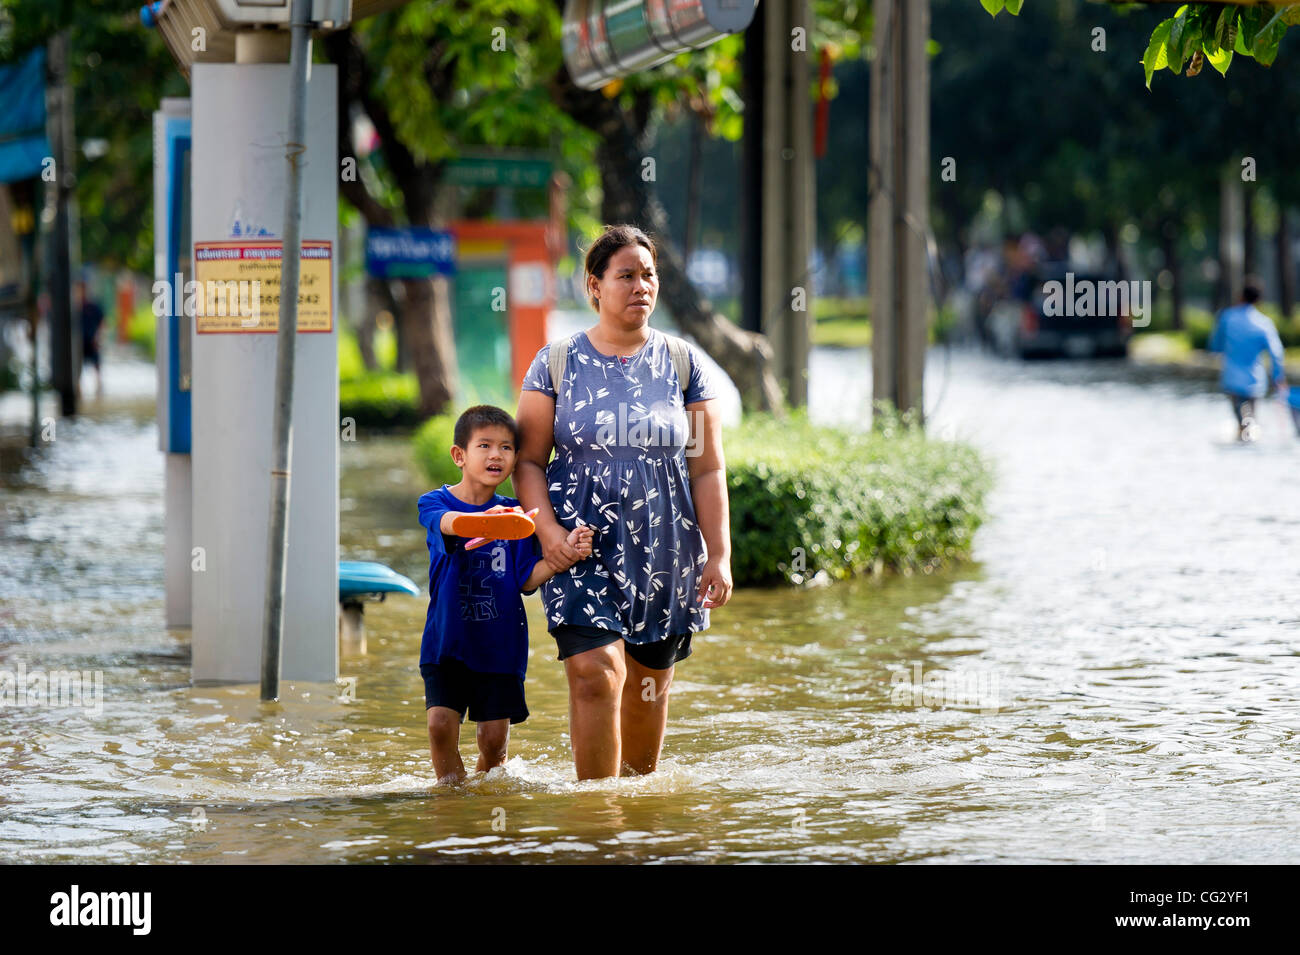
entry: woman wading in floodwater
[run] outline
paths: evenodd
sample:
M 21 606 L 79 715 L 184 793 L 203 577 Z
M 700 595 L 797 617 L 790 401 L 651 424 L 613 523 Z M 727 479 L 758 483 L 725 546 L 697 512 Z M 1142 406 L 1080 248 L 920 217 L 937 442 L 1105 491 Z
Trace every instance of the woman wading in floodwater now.
M 594 528 L 593 555 L 556 575 L 542 587 L 547 623 L 566 668 L 570 697 L 570 733 L 579 780 L 655 770 L 666 728 L 668 697 L 676 663 L 691 653 L 691 635 L 709 627 L 709 610 L 727 604 L 732 592 L 727 491 L 717 396 L 694 347 L 649 327 L 658 292 L 657 255 L 653 242 L 637 227 L 609 225 L 588 251 L 585 264 L 588 299 L 600 317 L 592 328 L 540 349 L 524 379 L 517 417 L 521 434 L 515 486 L 524 510 L 538 508 L 536 532 L 546 558 L 566 567 L 568 530 L 582 523 Z

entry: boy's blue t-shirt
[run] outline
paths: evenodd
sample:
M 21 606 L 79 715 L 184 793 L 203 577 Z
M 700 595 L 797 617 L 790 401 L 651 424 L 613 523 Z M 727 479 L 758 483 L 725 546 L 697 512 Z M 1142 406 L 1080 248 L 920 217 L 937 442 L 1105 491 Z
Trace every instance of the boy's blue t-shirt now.
M 449 657 L 480 673 L 515 673 L 522 679 L 526 672 L 528 644 L 527 623 L 521 595 L 523 586 L 542 554 L 536 536 L 514 541 L 494 541 L 468 552 L 463 548 L 468 539 L 443 535 L 438 527 L 445 512 L 477 512 L 499 505 L 514 507 L 519 501 L 497 494 L 483 505 L 472 505 L 455 497 L 446 485 L 424 494 L 418 499 L 419 522 L 425 527 L 430 558 L 429 605 L 421 646 L 420 664 L 439 663 Z

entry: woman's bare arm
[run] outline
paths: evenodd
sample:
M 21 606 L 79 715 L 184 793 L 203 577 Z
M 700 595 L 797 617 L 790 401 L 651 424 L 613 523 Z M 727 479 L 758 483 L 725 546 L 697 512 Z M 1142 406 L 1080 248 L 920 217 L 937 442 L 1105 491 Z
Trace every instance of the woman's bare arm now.
M 723 606 L 729 600 L 733 587 L 730 569 L 730 554 L 729 505 L 721 431 L 721 421 L 716 398 L 686 405 L 692 438 L 687 448 L 687 463 L 696 515 L 707 549 L 708 559 L 700 578 L 699 595 L 705 609 Z
M 579 554 L 567 541 L 568 531 L 558 522 L 549 498 L 546 475 L 546 469 L 554 444 L 553 433 L 555 409 L 555 400 L 542 392 L 527 390 L 521 393 L 516 419 L 520 432 L 520 445 L 513 481 L 516 493 L 525 511 L 538 508 L 534 520 L 537 536 L 547 562 L 556 573 L 566 569 L 579 559 Z

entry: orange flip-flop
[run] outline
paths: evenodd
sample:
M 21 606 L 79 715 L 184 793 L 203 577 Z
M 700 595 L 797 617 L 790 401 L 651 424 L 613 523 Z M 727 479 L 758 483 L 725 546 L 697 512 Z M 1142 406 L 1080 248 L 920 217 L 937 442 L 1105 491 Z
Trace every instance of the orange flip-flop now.
M 457 536 L 472 537 L 465 545 L 466 550 L 474 549 L 494 540 L 515 540 L 530 537 L 535 531 L 535 525 L 532 518 L 538 511 L 537 507 L 526 513 L 515 511 L 506 511 L 489 514 L 462 514 L 453 520 L 452 530 Z

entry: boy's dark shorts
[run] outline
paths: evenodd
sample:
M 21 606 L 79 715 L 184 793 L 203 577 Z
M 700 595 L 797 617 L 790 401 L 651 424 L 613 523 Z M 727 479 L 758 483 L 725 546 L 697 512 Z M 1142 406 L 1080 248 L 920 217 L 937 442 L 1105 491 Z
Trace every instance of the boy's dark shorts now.
M 650 643 L 636 644 L 626 640 L 621 633 L 603 628 L 563 624 L 549 632 L 558 644 L 560 661 L 571 656 L 623 640 L 626 654 L 648 669 L 665 670 L 692 654 L 691 632 L 671 635 L 662 640 Z
M 454 710 L 460 715 L 462 724 L 468 718 L 476 723 L 508 718 L 511 724 L 523 722 L 529 715 L 525 700 L 523 679 L 514 674 L 481 673 L 472 670 L 461 661 L 446 657 L 440 664 L 420 664 L 420 671 L 425 683 L 426 710 L 433 706 L 443 706 Z

